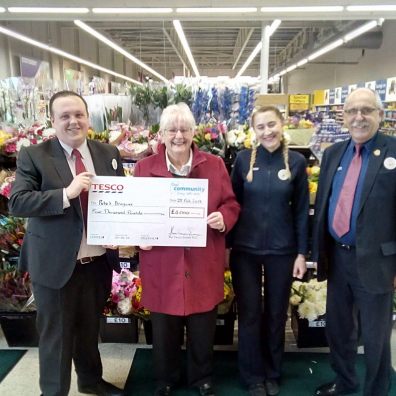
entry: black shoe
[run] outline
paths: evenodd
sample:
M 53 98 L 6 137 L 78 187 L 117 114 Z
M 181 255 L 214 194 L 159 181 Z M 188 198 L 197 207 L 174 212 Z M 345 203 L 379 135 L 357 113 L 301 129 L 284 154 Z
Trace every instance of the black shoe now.
M 335 382 L 330 382 L 332 383 L 327 383 L 322 385 L 315 390 L 314 396 L 331 396 L 346 395 L 354 393 L 358 391 L 358 387 L 357 387 L 353 389 L 340 389 Z
M 249 386 L 248 391 L 250 396 L 267 396 L 267 393 L 264 384 L 260 383 L 256 384 L 253 384 Z
M 208 382 L 203 384 L 198 387 L 199 393 L 202 396 L 215 396 L 215 394 L 212 386 L 211 383 Z
M 81 393 L 86 394 L 92 394 L 100 396 L 123 396 L 124 394 L 123 390 L 122 390 L 118 388 L 112 384 L 105 381 L 105 380 L 101 379 L 97 384 L 91 385 L 85 385 L 87 386 L 79 385 L 77 390 Z
M 280 391 L 279 384 L 278 380 L 274 379 L 269 379 L 265 381 L 265 386 L 267 395 L 270 396 L 274 396 L 278 395 L 279 391 Z
M 168 385 L 157 389 L 156 390 L 154 394 L 154 396 L 167 396 L 171 395 L 171 387 Z

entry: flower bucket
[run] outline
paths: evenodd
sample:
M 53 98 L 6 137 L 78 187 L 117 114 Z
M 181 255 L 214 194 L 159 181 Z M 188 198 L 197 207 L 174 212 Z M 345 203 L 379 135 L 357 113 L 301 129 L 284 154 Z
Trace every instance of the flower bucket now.
M 37 347 L 39 338 L 36 328 L 36 312 L 5 312 L 0 314 L 0 318 L 1 326 L 7 342 L 10 347 Z
M 138 343 L 138 327 L 137 325 L 138 321 L 136 317 L 132 315 L 129 316 L 121 317 L 110 316 L 102 317 L 100 320 L 100 336 L 101 342 L 106 343 Z
M 227 313 L 223 314 L 218 314 L 216 322 L 216 327 L 214 345 L 232 345 L 234 338 L 234 330 L 236 315 L 235 311 L 232 307 Z
M 297 343 L 298 348 L 328 347 L 325 331 L 326 324 L 326 320 L 325 315 L 320 315 L 317 319 L 313 320 L 303 319 L 299 318 L 298 312 L 296 307 L 292 307 L 291 312 L 291 325 L 293 333 Z

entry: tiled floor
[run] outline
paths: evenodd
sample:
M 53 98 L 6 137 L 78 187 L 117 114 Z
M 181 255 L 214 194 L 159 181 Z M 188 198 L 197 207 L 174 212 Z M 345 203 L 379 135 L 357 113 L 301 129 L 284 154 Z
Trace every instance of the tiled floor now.
M 0 395 L 9 396 L 33 396 L 40 395 L 38 383 L 38 352 L 37 348 L 28 348 L 27 352 L 14 368 L 0 384 Z M 150 347 L 144 344 L 144 337 L 142 330 L 138 340 L 142 342 L 138 344 L 100 344 L 100 350 L 102 358 L 105 379 L 120 387 L 123 387 L 129 371 L 136 348 Z M 286 332 L 286 350 L 292 352 L 306 351 L 321 352 L 327 352 L 328 348 L 298 349 L 292 333 L 288 325 Z M 394 329 L 392 336 L 392 358 L 393 366 L 396 370 L 396 329 Z M 70 396 L 75 396 L 80 395 L 77 390 L 75 373 L 73 371 Z M 0 349 L 9 349 L 1 329 L 0 330 Z M 233 346 L 215 347 L 218 349 L 230 349 L 234 350 L 238 347 L 235 341 Z

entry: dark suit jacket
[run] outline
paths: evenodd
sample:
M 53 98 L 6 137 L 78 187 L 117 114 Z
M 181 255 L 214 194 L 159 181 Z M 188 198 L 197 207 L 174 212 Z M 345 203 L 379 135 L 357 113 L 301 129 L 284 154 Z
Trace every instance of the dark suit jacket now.
M 56 137 L 38 145 L 23 148 L 18 155 L 16 177 L 9 202 L 9 210 L 12 215 L 29 218 L 26 233 L 23 242 L 19 263 L 21 270 L 29 271 L 33 282 L 55 289 L 62 288 L 70 278 L 73 272 L 82 237 L 83 227 L 82 215 L 78 196 L 70 201 L 70 207 L 63 210 L 63 189 L 69 185 L 73 179 L 64 151 Z M 124 176 L 120 155 L 116 147 L 91 140 L 87 140 L 88 145 L 92 158 L 96 174 L 104 176 Z M 118 252 L 107 250 L 108 264 L 119 271 Z M 113 169 L 114 158 L 117 162 L 117 169 Z
M 386 159 L 393 158 L 396 162 L 396 138 L 378 133 L 373 145 L 364 182 L 356 228 L 356 255 L 360 279 L 367 290 L 373 293 L 385 293 L 393 290 L 393 280 L 396 274 L 396 169 L 389 169 L 383 164 Z M 326 150 L 323 156 L 315 207 L 315 216 L 313 240 L 313 259 L 318 262 L 318 278 L 322 280 L 326 279 L 331 268 L 329 259 L 333 242 L 328 230 L 328 207 L 333 178 L 342 157 L 349 143 L 348 140 L 333 145 Z

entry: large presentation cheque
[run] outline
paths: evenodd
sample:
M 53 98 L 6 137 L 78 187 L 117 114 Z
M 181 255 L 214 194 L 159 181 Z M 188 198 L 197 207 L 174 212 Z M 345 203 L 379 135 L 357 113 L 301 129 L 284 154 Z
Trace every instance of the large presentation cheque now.
M 89 245 L 134 245 L 167 246 L 206 247 L 207 221 L 208 179 L 169 178 L 111 177 L 103 176 L 94 176 L 89 193 L 88 220 L 87 232 Z

